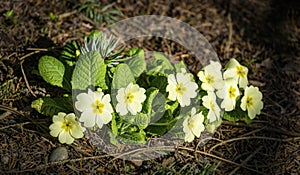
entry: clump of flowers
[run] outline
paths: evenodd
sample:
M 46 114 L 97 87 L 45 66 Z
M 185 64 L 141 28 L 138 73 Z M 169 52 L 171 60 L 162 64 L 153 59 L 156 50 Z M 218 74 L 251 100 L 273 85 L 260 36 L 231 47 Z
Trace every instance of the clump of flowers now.
M 201 132 L 214 132 L 224 119 L 234 122 L 240 120 L 248 123 L 260 113 L 263 107 L 262 94 L 257 87 L 250 85 L 247 78 L 248 68 L 242 65 L 235 59 L 231 59 L 226 65 L 224 70 L 219 62 L 213 60 L 196 74 L 190 73 L 183 62 L 172 64 L 163 54 L 154 52 L 155 59 L 146 63 L 143 49 L 134 48 L 124 51 L 123 49 L 116 51 L 118 41 L 113 36 L 108 37 L 100 32 L 93 32 L 85 41 L 85 45 L 81 47 L 74 42 L 68 43 L 62 54 L 62 61 L 50 56 L 43 56 L 39 63 L 39 70 L 41 75 L 48 83 L 65 89 L 68 93 L 62 97 L 54 98 L 45 97 L 38 99 L 32 103 L 33 107 L 43 114 L 52 116 L 53 122 L 50 126 L 50 135 L 57 137 L 60 142 L 70 144 L 77 138 L 82 138 L 86 129 L 94 131 L 108 132 L 111 142 L 115 144 L 127 142 L 144 143 L 154 137 L 159 137 L 170 131 L 177 131 L 171 136 L 178 137 L 187 142 L 191 142 L 196 138 L 201 138 Z M 74 113 L 78 114 L 76 118 Z

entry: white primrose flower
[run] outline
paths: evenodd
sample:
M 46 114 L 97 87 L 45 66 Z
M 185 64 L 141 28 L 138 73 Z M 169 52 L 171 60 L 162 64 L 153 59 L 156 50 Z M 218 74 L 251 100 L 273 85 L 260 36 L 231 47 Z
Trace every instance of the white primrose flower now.
M 239 86 L 239 87 L 244 88 L 247 86 L 248 82 L 247 76 L 248 72 L 248 68 L 244 66 L 240 65 L 240 64 L 236 59 L 232 59 L 227 63 L 226 68 L 226 70 L 223 75 L 224 75 L 224 79 L 228 79 L 231 78 L 235 79 L 235 80 Z
M 235 80 L 233 79 L 226 79 L 225 82 L 224 88 L 220 90 L 217 91 L 217 96 L 223 100 L 221 104 L 221 108 L 225 109 L 225 111 L 231 111 L 235 108 L 236 102 L 237 97 L 241 94 L 240 93 Z
M 217 90 L 222 88 L 224 83 L 223 82 L 222 74 L 221 69 L 221 65 L 219 62 L 211 61 L 209 65 L 205 66 L 203 69 L 203 71 L 199 71 L 198 74 L 197 74 L 202 83 L 201 88 L 206 91 L 212 91 L 216 89 L 218 89 Z
M 262 94 L 257 87 L 250 86 L 245 88 L 245 93 L 241 100 L 241 104 L 240 106 L 242 110 L 246 111 L 246 110 L 248 111 L 248 115 L 250 119 L 254 119 L 257 114 L 259 115 L 263 107 L 262 96 Z
M 58 115 L 54 115 L 52 121 L 53 119 L 53 125 L 52 123 L 49 127 L 50 131 L 50 135 L 54 137 L 58 137 L 60 143 L 64 143 L 69 144 L 73 143 L 74 139 L 77 138 L 81 138 L 85 135 L 83 133 L 85 130 L 85 128 L 80 126 L 82 125 L 77 121 L 74 113 L 67 114 L 62 112 L 59 112 Z
M 83 122 L 85 127 L 92 127 L 96 125 L 96 123 L 99 128 L 102 128 L 103 124 L 106 124 L 110 122 L 112 118 L 113 109 L 110 103 L 111 99 L 109 94 L 104 95 L 104 93 L 99 91 L 93 91 L 90 89 L 88 89 L 88 93 L 81 93 L 77 95 L 75 105 L 76 109 L 82 113 L 79 119 L 80 122 Z
M 116 110 L 121 116 L 125 115 L 129 112 L 133 115 L 135 115 L 142 110 L 142 103 L 145 101 L 146 97 L 145 92 L 146 92 L 144 88 L 140 88 L 137 84 L 130 83 L 126 88 L 122 88 L 118 90 L 117 95 L 116 97 L 118 102 L 116 106 Z
M 202 98 L 204 108 L 205 106 L 208 110 L 209 109 L 208 115 L 207 116 L 209 123 L 211 123 L 215 121 L 220 119 L 220 108 L 218 104 L 216 102 L 216 96 L 214 92 L 208 91 L 208 95 L 207 95 L 203 97 Z
M 173 101 L 174 101 L 177 99 L 180 104 L 182 107 L 190 105 L 191 101 L 190 100 L 191 98 L 195 98 L 197 95 L 196 91 L 198 87 L 198 85 L 194 82 L 193 82 L 191 78 L 190 73 L 176 73 L 176 77 L 176 79 L 174 74 L 172 74 L 168 75 L 168 84 L 166 88 L 166 91 L 169 92 L 168 98 Z
M 202 130 L 203 132 L 205 128 L 203 124 L 204 118 L 202 112 L 196 114 L 196 109 L 194 108 L 192 108 L 191 112 L 191 116 L 190 116 L 184 120 L 183 125 L 183 130 L 185 134 L 185 140 L 186 142 L 190 142 L 194 140 L 195 136 L 198 137 L 200 137 Z

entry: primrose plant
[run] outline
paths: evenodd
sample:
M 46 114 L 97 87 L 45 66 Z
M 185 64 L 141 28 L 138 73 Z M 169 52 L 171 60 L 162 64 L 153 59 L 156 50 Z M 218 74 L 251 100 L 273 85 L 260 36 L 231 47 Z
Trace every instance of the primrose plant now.
M 247 77 L 248 68 L 242 65 L 235 59 L 230 60 L 223 70 L 220 62 L 212 61 L 196 74 L 190 73 L 183 62 L 172 64 L 162 53 L 154 52 L 154 60 L 145 60 L 143 50 L 139 48 L 132 48 L 126 51 L 124 47 L 116 51 L 118 41 L 112 36 L 108 36 L 98 31 L 94 31 L 86 38 L 83 46 L 79 47 L 75 41 L 66 44 L 59 58 L 44 55 L 39 62 L 39 72 L 45 81 L 64 90 L 65 94 L 59 97 L 42 97 L 32 102 L 32 107 L 42 114 L 52 117 L 53 122 L 49 127 L 51 136 L 56 137 L 62 143 L 71 144 L 75 139 L 83 137 L 87 130 L 98 131 L 105 126 L 110 129 L 108 134 L 112 144 L 125 143 L 144 143 L 153 138 L 161 136 L 175 128 L 176 136 L 187 142 L 192 142 L 195 138 L 199 138 L 204 131 L 213 133 L 224 119 L 235 122 L 240 120 L 249 123 L 259 114 L 263 107 L 262 94 L 257 87 L 249 85 Z

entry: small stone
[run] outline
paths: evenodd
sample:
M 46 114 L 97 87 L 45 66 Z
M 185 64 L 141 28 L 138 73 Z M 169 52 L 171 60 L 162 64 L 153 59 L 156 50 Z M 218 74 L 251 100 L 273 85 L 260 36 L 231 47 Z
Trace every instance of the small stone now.
M 68 152 L 66 148 L 64 147 L 59 147 L 55 149 L 54 149 L 51 154 L 50 157 L 50 162 L 58 161 L 68 159 Z

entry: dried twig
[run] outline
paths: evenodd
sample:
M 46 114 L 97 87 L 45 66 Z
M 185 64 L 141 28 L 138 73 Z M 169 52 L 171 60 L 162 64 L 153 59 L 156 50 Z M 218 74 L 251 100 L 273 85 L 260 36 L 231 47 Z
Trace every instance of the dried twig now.
M 190 151 L 194 151 L 193 152 L 208 156 L 222 161 L 228 163 L 235 165 L 238 167 L 242 167 L 251 171 L 255 172 L 259 174 L 265 174 L 265 173 L 258 171 L 254 169 L 248 167 L 242 164 L 237 163 L 227 159 L 217 156 L 212 154 L 197 150 L 191 149 L 193 148 L 179 147 L 179 149 Z
M 245 165 L 249 160 L 251 160 L 252 157 L 260 151 L 263 147 L 264 146 L 261 146 L 259 147 L 251 154 L 241 163 L 241 165 Z M 235 172 L 240 169 L 240 167 L 236 167 L 234 170 L 229 173 L 229 175 L 233 175 L 237 173 Z
M 251 136 L 247 137 L 243 137 L 235 138 L 223 141 L 223 142 L 217 144 L 210 148 L 211 149 L 207 152 L 210 152 L 216 148 L 227 143 L 236 141 L 241 140 L 259 139 L 265 140 L 269 140 L 281 142 L 287 142 L 300 140 L 300 137 L 296 137 L 283 139 L 277 138 L 268 137 L 260 136 Z
M 70 159 L 59 161 L 53 162 L 42 164 L 34 168 L 30 169 L 23 170 L 17 171 L 16 170 L 4 172 L 7 173 L 19 173 L 30 172 L 34 172 L 40 170 L 45 169 L 49 167 L 62 164 L 72 162 L 76 162 L 90 160 L 100 159 L 103 158 L 111 156 L 109 155 L 97 155 L 99 156 L 84 157 L 80 158 Z
M 37 97 L 32 90 L 27 79 L 25 72 L 23 68 L 23 61 L 21 61 L 20 66 L 21 66 L 21 70 L 25 81 L 26 86 L 30 92 L 34 97 Z
M 15 109 L 12 108 L 7 106 L 1 105 L 0 106 L 0 110 L 1 110 L 7 111 L 21 116 L 25 116 L 24 115 Z

